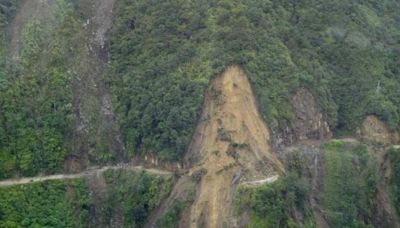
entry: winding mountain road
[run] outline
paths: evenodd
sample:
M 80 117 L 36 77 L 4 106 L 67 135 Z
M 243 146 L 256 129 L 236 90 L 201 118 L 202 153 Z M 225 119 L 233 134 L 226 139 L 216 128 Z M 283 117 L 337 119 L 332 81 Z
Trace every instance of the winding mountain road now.
M 28 184 L 37 182 L 41 182 L 49 180 L 72 179 L 74 179 L 92 175 L 98 173 L 102 173 L 108 170 L 116 170 L 120 169 L 136 171 L 141 172 L 139 171 L 144 171 L 152 174 L 164 176 L 169 176 L 174 173 L 168 171 L 155 169 L 151 169 L 145 168 L 141 166 L 134 166 L 126 164 L 121 164 L 116 166 L 107 166 L 99 168 L 95 167 L 92 167 L 87 170 L 80 173 L 72 174 L 57 174 L 44 176 L 28 177 L 18 178 L 0 181 L 0 188 L 12 186 L 17 185 Z

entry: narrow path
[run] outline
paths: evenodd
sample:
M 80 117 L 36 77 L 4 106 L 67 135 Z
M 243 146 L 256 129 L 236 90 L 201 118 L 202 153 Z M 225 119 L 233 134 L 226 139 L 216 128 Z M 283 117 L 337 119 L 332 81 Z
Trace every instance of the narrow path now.
M 360 141 L 358 139 L 350 137 L 345 137 L 343 138 L 338 138 L 336 139 L 334 138 L 332 139 L 336 140 L 346 143 L 360 143 Z
M 57 174 L 44 176 L 30 177 L 20 178 L 16 179 L 12 179 L 0 181 L 0 187 L 7 187 L 17 185 L 28 184 L 37 182 L 41 182 L 49 180 L 70 179 L 74 179 L 83 177 L 88 176 L 92 174 L 104 172 L 108 170 L 116 170 L 120 169 L 136 171 L 143 171 L 147 172 L 151 174 L 166 176 L 172 175 L 173 173 L 168 171 L 155 169 L 148 169 L 141 166 L 133 166 L 126 164 L 115 166 L 107 166 L 100 168 L 93 167 L 83 172 L 75 174 Z
M 279 179 L 279 175 L 273 175 L 275 176 L 271 176 L 267 178 L 259 180 L 249 181 L 241 183 L 240 185 L 249 186 L 257 186 L 265 184 L 269 184 L 273 183 Z

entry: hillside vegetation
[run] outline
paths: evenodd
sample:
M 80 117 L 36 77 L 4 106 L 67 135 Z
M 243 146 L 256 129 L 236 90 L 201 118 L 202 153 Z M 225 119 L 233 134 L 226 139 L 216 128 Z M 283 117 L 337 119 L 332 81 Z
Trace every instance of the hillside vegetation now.
M 362 145 L 347 145 L 343 143 L 335 141 L 331 141 L 325 145 L 325 159 L 324 182 L 324 190 L 322 194 L 322 206 L 328 222 L 332 227 L 362 227 L 371 226 L 375 218 L 373 212 L 375 207 L 374 196 L 377 190 L 376 163 L 368 154 L 367 147 Z
M 137 173 L 130 171 L 117 171 L 109 170 L 100 177 L 105 179 L 105 185 L 102 190 L 100 186 L 93 190 L 87 179 L 61 180 L 55 180 L 32 184 L 22 185 L 4 188 L 0 188 L 0 227 L 93 227 L 97 226 L 106 227 L 142 227 L 148 219 L 150 214 L 159 204 L 162 198 L 170 189 L 171 181 L 166 179 L 145 173 Z M 104 201 L 99 203 L 94 192 L 99 191 L 103 192 L 101 197 Z
M 376 197 L 379 180 L 376 168 L 376 155 L 368 152 L 367 145 L 361 144 L 346 143 L 336 140 L 332 140 L 323 145 L 322 151 L 324 155 L 323 185 L 317 195 L 311 196 L 311 190 L 317 186 L 313 186 L 312 175 L 307 171 L 310 167 L 305 159 L 306 155 L 296 152 L 292 155 L 292 159 L 288 164 L 289 175 L 274 183 L 257 188 L 243 188 L 238 191 L 236 202 L 239 214 L 248 214 L 248 227 L 320 227 L 313 216 L 314 210 L 318 210 L 329 227 L 390 227 L 386 220 L 381 220 L 377 207 L 379 203 Z M 393 205 L 398 205 L 398 199 L 397 195 L 399 182 L 395 174 L 391 176 Z M 398 157 L 397 153 L 392 150 L 388 155 L 393 158 Z M 318 199 L 318 209 L 311 202 Z
M 55 12 L 48 12 L 51 19 L 52 26 L 46 23 L 42 17 L 36 16 L 22 27 L 20 41 L 20 47 L 17 59 L 8 58 L 8 64 L 4 67 L 5 71 L 0 80 L 0 91 L 1 95 L 0 102 L 1 107 L 0 120 L 0 170 L 1 168 L 0 178 L 9 178 L 14 172 L 26 176 L 35 175 L 39 172 L 54 172 L 62 170 L 64 158 L 71 149 L 72 115 L 72 89 L 72 76 L 69 68 L 78 59 L 71 58 L 78 53 L 77 46 L 78 42 L 73 34 L 79 33 L 79 23 L 72 17 L 73 9 L 69 3 L 61 1 L 51 9 Z
M 334 1 L 324 2 L 312 0 L 294 1 L 214 1 L 210 0 L 194 1 L 144 1 L 118 0 L 115 7 L 115 17 L 110 35 L 111 71 L 106 78 L 114 98 L 114 106 L 126 149 L 130 156 L 150 152 L 158 154 L 163 160 L 181 160 L 198 120 L 205 90 L 210 78 L 220 73 L 229 65 L 236 64 L 242 66 L 251 81 L 262 116 L 274 128 L 283 129 L 288 125 L 293 114 L 289 99 L 299 87 L 306 87 L 314 94 L 321 108 L 327 113 L 330 126 L 337 134 L 354 132 L 365 114 L 376 114 L 393 129 L 399 129 L 399 57 L 399 15 L 400 4 L 395 0 L 375 1 Z M 73 82 L 82 77 L 86 71 L 77 66 L 88 57 L 80 41 L 85 39 L 85 10 L 88 6 L 85 1 L 69 2 L 58 0 L 48 9 L 46 17 L 37 15 L 21 26 L 21 38 L 10 37 L 11 22 L 17 5 L 15 1 L 8 0 L 1 4 L 2 43 L 1 48 L 1 111 L 0 125 L 2 179 L 14 174 L 33 175 L 40 171 L 49 173 L 59 171 L 66 156 L 80 150 L 72 141 L 77 120 L 73 113 Z M 88 136 L 85 143 L 89 145 L 82 153 L 88 153 L 90 162 L 105 163 L 115 160 L 115 154 L 103 143 L 105 135 L 92 139 Z M 7 49 L 12 39 L 19 39 L 18 61 L 12 61 Z M 95 136 L 100 129 L 90 127 L 100 123 L 98 114 L 93 114 L 89 122 L 88 132 Z M 95 97 L 88 97 L 84 103 L 88 113 L 97 113 Z
M 388 157 L 391 163 L 392 169 L 392 175 L 390 179 L 391 196 L 394 203 L 394 206 L 398 214 L 400 215 L 400 150 L 398 149 L 391 149 L 388 153 Z
M 366 114 L 375 114 L 395 129 L 399 129 L 399 58 L 400 20 L 397 13 L 400 9 L 400 4 L 395 0 L 375 1 L 318 1 L 314 0 L 292 1 L 224 1 L 203 0 L 199 1 L 142 1 L 122 0 L 117 2 L 116 17 L 111 38 L 111 50 L 114 75 L 111 79 L 116 108 L 123 136 L 128 150 L 136 153 L 155 152 L 165 159 L 181 159 L 198 118 L 205 87 L 210 79 L 231 64 L 240 64 L 246 72 L 255 91 L 261 113 L 268 122 L 284 129 L 293 114 L 288 101 L 299 86 L 310 89 L 329 118 L 330 127 L 338 133 L 352 133 Z
M 73 188 L 69 193 L 71 198 L 66 198 L 67 190 L 67 184 L 63 181 L 54 181 L 36 184 L 17 186 L 8 188 L 0 189 L 0 227 L 85 227 L 89 214 L 90 205 L 89 192 L 82 179 L 77 179 L 68 184 L 70 189 Z
M 0 188 L 0 227 L 140 227 L 147 226 L 170 227 L 185 226 L 306 227 L 400 227 L 400 151 L 396 145 L 400 143 L 400 1 L 392 0 L 0 0 L 0 181 L 11 183 Z M 143 167 L 161 173 L 166 169 L 175 171 L 174 180 L 126 170 L 128 166 Z M 18 185 L 19 177 L 34 177 L 41 182 Z M 61 179 L 46 181 L 39 177 L 58 173 Z M 78 173 L 73 180 L 64 180 L 64 173 Z M 118 168 L 100 172 L 105 166 Z

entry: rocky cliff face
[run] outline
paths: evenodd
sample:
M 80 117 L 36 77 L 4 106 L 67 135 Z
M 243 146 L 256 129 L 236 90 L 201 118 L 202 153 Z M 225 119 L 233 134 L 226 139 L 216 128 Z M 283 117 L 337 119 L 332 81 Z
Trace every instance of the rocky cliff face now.
M 376 116 L 370 115 L 365 118 L 362 124 L 359 132 L 358 132 L 362 139 L 372 142 L 386 144 L 394 144 L 399 142 L 399 133 L 396 132 L 389 129 L 386 124 L 377 118 Z
M 293 109 L 294 115 L 292 121 L 293 130 L 296 140 L 314 139 L 318 139 L 331 138 L 332 134 L 329 127 L 326 114 L 322 113 L 314 97 L 311 92 L 304 88 L 300 88 L 292 98 L 291 102 Z
M 269 125 L 272 133 L 272 143 L 274 147 L 279 148 L 287 145 L 291 145 L 299 141 L 306 140 L 317 140 L 330 138 L 333 136 L 329 126 L 326 114 L 322 112 L 312 93 L 305 88 L 299 88 L 293 96 L 290 102 L 292 107 L 293 115 L 290 120 L 282 121 L 280 122 L 276 121 Z

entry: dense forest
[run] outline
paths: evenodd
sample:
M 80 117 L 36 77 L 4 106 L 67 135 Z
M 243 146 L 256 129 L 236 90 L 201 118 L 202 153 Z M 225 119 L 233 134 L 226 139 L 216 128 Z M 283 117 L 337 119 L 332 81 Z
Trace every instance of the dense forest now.
M 45 16 L 34 18 L 22 28 L 21 34 L 19 55 L 15 59 L 9 56 L 6 66 L 2 60 L 3 70 L 1 77 L 1 98 L 0 103 L 1 107 L 0 120 L 1 125 L 0 136 L 0 151 L 1 171 L 0 178 L 7 178 L 15 172 L 25 176 L 34 175 L 40 172 L 51 172 L 60 171 L 63 165 L 64 157 L 70 150 L 70 138 L 72 125 L 71 106 L 72 95 L 71 86 L 71 76 L 68 70 L 71 62 L 76 61 L 71 58 L 75 48 L 69 44 L 77 42 L 70 39 L 71 35 L 75 33 L 77 22 L 70 16 L 73 12 L 68 3 L 59 0 L 53 14 L 47 15 L 52 19 L 46 23 Z M 3 6 L 7 9 L 15 8 L 15 1 Z M 5 15 L 9 22 L 11 11 Z M 7 32 L 2 42 L 7 41 Z M 46 38 L 50 37 L 51 42 Z

